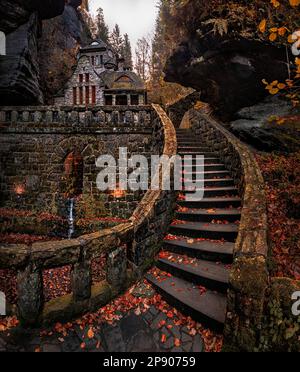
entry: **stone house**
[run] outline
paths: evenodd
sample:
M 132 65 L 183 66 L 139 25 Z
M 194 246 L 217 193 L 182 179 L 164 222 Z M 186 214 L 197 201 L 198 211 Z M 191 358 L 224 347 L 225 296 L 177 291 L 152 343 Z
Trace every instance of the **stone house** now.
M 89 46 L 80 49 L 78 56 L 78 60 L 77 65 L 72 76 L 64 88 L 55 97 L 55 105 L 62 106 L 67 106 L 108 105 L 106 106 L 125 105 L 143 105 L 147 103 L 147 93 L 143 81 L 133 72 L 126 68 L 124 63 L 124 59 L 118 57 L 108 45 L 100 40 L 92 42 Z

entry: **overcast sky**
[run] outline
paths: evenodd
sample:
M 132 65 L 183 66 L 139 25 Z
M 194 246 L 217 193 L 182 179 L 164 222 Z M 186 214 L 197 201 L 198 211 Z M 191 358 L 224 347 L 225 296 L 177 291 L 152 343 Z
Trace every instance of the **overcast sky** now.
M 109 26 L 111 30 L 117 22 L 118 23 L 123 34 L 128 33 L 132 44 L 133 54 L 134 52 L 136 43 L 138 39 L 154 32 L 155 23 L 157 12 L 157 0 L 90 0 L 90 10 L 94 15 L 99 7 L 103 8 L 106 22 Z

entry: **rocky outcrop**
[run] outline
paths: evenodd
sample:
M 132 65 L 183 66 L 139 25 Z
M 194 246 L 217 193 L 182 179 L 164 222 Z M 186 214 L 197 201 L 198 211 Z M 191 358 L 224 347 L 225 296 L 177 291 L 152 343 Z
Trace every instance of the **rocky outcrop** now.
M 168 60 L 165 70 L 167 81 L 181 84 L 201 92 L 201 100 L 210 104 L 218 115 L 224 120 L 229 118 L 242 107 L 250 106 L 258 102 L 268 94 L 262 82 L 262 78 L 269 81 L 278 80 L 284 81 L 288 76 L 286 65 L 286 50 L 254 39 L 247 39 L 240 36 L 209 34 L 203 36 L 196 35 L 181 45 Z
M 80 45 L 87 45 L 91 40 L 91 34 L 82 16 L 81 12 L 77 8 L 78 0 L 76 1 L 71 1 L 69 5 L 67 3 L 62 15 L 50 20 L 43 21 L 43 30 L 41 38 L 39 40 L 39 55 L 40 77 L 41 86 L 45 99 L 45 103 L 53 104 L 53 96 L 62 88 L 72 75 L 73 71 L 72 67 L 76 65 L 76 57 Z
M 275 151 L 283 153 L 292 153 L 300 150 L 300 137 L 299 132 L 300 122 L 299 109 L 293 109 L 288 102 L 275 97 L 268 98 L 254 106 L 243 108 L 236 115 L 236 119 L 229 124 L 229 128 L 237 137 L 261 151 Z M 276 120 L 278 118 L 284 118 L 284 125 L 280 125 Z
M 0 12 L 0 30 L 6 34 L 6 56 L 0 56 L 0 100 L 2 105 L 32 105 L 44 103 L 57 89 L 71 73 L 72 66 L 75 62 L 77 48 L 81 43 L 85 44 L 89 38 L 89 31 L 78 8 L 82 4 L 82 0 L 28 0 L 2 0 Z
M 38 12 L 40 19 L 47 19 L 52 18 L 62 13 L 64 9 L 65 4 L 65 0 L 42 0 L 44 1 L 36 0 L 1 0 L 0 19 L 0 30 L 8 34 L 12 32 L 22 25 L 28 21 L 30 17 L 33 12 Z
M 36 36 L 38 31 L 38 15 L 35 11 L 30 17 L 29 20 L 15 31 L 7 35 L 6 41 L 7 49 L 7 56 L 0 56 L 0 100 L 3 105 L 8 105 L 12 103 L 17 104 L 21 104 L 42 103 L 43 99 L 39 85 L 38 76 L 39 76 L 37 50 L 37 40 Z

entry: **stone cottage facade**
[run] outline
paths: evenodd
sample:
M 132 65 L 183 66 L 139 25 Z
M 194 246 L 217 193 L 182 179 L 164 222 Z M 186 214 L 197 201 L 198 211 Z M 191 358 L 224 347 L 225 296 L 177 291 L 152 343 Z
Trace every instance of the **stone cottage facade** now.
M 55 96 L 55 105 L 60 106 L 71 106 L 108 105 L 106 106 L 125 105 L 143 105 L 147 103 L 147 93 L 143 82 L 136 74 L 125 67 L 124 60 L 119 58 L 107 44 L 100 40 L 92 42 L 89 46 L 80 49 L 76 68 L 71 78 L 63 89 Z

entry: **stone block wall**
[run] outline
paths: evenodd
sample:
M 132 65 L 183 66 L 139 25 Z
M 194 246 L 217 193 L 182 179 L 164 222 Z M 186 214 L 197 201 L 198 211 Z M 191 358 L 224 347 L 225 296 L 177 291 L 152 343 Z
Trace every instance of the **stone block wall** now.
M 152 153 L 158 153 L 162 143 L 157 142 L 156 126 L 149 107 L 131 108 L 94 108 L 89 111 L 84 111 L 80 109 L 58 109 L 54 107 L 36 108 L 16 108 L 0 108 L 0 183 L 1 207 L 46 211 L 51 213 L 60 212 L 64 205 L 65 184 L 64 179 L 65 173 L 64 162 L 69 153 L 75 151 L 81 155 L 83 160 L 83 195 L 101 201 L 107 213 L 120 218 L 129 218 L 144 194 L 142 191 L 135 192 L 128 190 L 124 196 L 119 199 L 108 193 L 101 193 L 96 186 L 96 178 L 101 169 L 96 169 L 96 159 L 101 155 L 113 155 L 117 160 L 119 156 L 119 147 L 128 147 L 128 156 L 136 154 L 145 155 L 148 159 Z

